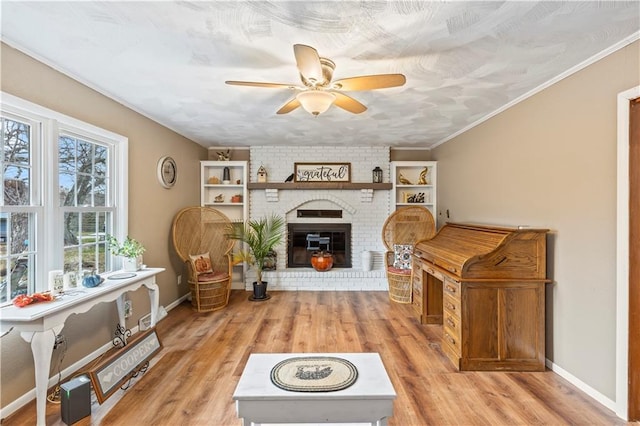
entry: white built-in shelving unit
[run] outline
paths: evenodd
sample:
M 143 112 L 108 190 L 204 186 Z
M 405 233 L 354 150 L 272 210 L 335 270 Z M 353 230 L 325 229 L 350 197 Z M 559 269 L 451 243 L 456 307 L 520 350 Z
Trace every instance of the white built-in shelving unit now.
M 435 220 L 437 216 L 437 161 L 393 161 L 391 164 L 391 182 L 393 185 L 390 210 L 394 211 L 399 208 L 405 206 L 422 205 L 430 210 Z

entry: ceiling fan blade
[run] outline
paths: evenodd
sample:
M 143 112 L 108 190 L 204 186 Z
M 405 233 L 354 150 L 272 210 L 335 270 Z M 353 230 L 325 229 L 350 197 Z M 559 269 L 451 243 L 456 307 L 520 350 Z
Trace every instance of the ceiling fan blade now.
M 284 114 L 288 113 L 301 106 L 300 102 L 296 99 L 298 98 L 294 98 L 288 102 L 282 107 L 277 111 L 277 114 Z
M 354 77 L 337 80 L 330 86 L 338 90 L 349 90 L 353 91 L 377 89 L 395 87 L 404 85 L 406 81 L 406 77 L 402 74 L 382 74 L 378 75 L 374 75 Z
M 294 54 L 296 59 L 298 70 L 303 77 L 312 82 L 323 82 L 323 73 L 319 55 L 317 51 L 312 47 L 300 44 L 294 44 Z
M 292 84 L 275 83 L 261 82 L 239 81 L 225 81 L 225 83 L 230 85 L 247 86 L 257 87 L 276 88 L 287 88 L 294 89 L 296 86 Z
M 333 104 L 347 111 L 352 113 L 357 114 L 361 113 L 367 110 L 367 107 L 358 101 L 342 93 L 331 91 L 336 97 Z

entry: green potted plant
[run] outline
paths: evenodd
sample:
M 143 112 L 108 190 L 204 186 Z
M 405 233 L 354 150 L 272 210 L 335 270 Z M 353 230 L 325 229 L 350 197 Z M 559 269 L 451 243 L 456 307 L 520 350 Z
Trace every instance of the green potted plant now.
M 267 282 L 262 280 L 265 259 L 272 255 L 272 249 L 283 241 L 285 234 L 285 221 L 283 217 L 273 214 L 271 216 L 249 220 L 243 223 L 233 223 L 228 233 L 228 238 L 240 241 L 244 243 L 243 247 L 234 253 L 234 263 L 245 263 L 250 267 L 254 267 L 256 271 L 256 280 L 253 284 L 253 295 L 249 300 L 264 300 L 268 299 L 267 290 Z
M 127 236 L 125 240 L 121 242 L 115 237 L 111 235 L 107 235 L 107 242 L 111 253 L 114 255 L 123 257 L 123 270 L 131 272 L 134 272 L 140 269 L 142 264 L 142 255 L 146 249 L 141 243 L 134 239 Z

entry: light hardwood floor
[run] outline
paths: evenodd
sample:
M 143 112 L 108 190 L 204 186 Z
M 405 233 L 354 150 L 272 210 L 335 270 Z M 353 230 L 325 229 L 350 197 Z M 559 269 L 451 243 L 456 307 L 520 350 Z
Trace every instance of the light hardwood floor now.
M 221 311 L 205 314 L 194 313 L 186 302 L 172 310 L 158 325 L 157 329 L 164 347 L 154 360 L 150 369 L 126 391 L 118 391 L 101 406 L 94 402 L 91 418 L 82 419 L 78 425 L 241 425 L 231 397 L 250 353 L 305 352 L 379 352 L 397 393 L 390 425 L 619 425 L 627 424 L 553 372 L 527 373 L 499 372 L 456 372 L 440 348 L 441 326 L 421 325 L 410 312 L 408 306 L 390 302 L 386 292 L 271 292 L 272 298 L 265 302 L 248 302 L 248 293 L 234 290 L 228 307 Z M 35 424 L 35 405 L 31 403 L 2 423 L 8 425 Z M 47 404 L 47 425 L 62 425 L 59 405 Z

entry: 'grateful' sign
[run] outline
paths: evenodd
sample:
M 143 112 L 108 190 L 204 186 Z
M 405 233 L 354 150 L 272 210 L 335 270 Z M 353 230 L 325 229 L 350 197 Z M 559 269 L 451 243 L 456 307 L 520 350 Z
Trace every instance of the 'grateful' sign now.
M 294 163 L 295 182 L 350 182 L 350 163 Z

